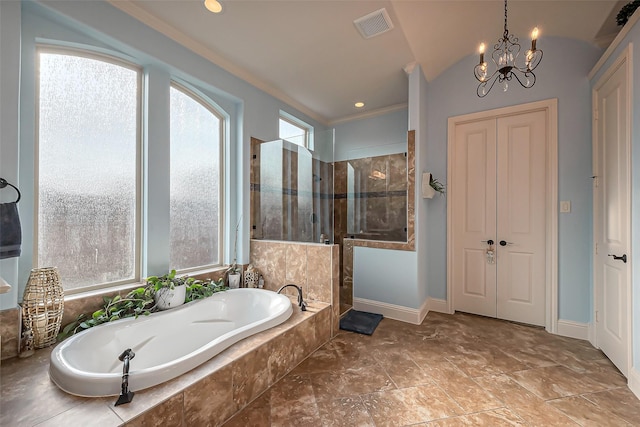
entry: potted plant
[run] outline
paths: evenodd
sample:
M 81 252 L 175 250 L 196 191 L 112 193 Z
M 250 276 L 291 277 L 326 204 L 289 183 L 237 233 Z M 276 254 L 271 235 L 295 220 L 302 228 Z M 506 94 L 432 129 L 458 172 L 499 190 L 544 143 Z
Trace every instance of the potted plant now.
M 430 199 L 434 197 L 436 193 L 445 194 L 445 186 L 438 179 L 434 178 L 432 174 L 426 172 L 423 174 L 422 191 L 423 198 Z
M 438 179 L 434 178 L 431 174 L 429 185 L 438 193 L 442 195 L 444 195 L 446 191 L 445 189 L 445 185 L 441 183 Z
M 627 23 L 629 19 L 634 13 L 637 8 L 640 7 L 640 0 L 635 0 L 628 3 L 622 7 L 616 17 L 616 21 L 618 26 L 623 26 Z
M 154 299 L 159 310 L 164 310 L 184 304 L 186 296 L 186 289 L 187 285 L 190 285 L 196 280 L 189 277 L 176 277 L 176 270 L 174 269 L 169 273 L 159 277 L 157 276 L 151 276 L 146 279 L 147 283 L 152 286 L 154 293 Z

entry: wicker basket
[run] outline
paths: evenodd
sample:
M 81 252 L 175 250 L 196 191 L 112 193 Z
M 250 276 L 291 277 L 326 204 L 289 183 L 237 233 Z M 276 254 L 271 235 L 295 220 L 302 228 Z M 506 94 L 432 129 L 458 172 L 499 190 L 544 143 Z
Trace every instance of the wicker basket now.
M 56 267 L 32 269 L 25 290 L 22 303 L 23 331 L 31 330 L 33 335 L 33 344 L 35 348 L 44 348 L 55 343 L 61 325 L 64 308 L 64 293 Z

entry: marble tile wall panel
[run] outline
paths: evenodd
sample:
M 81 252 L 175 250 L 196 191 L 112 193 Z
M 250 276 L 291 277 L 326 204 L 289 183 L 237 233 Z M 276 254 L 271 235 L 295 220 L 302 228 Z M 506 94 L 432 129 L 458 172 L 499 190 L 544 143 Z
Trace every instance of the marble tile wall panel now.
M 251 240 L 250 255 L 250 261 L 263 275 L 265 279 L 265 288 L 275 291 L 285 284 L 291 283 L 301 286 L 306 300 L 326 302 L 333 305 L 332 318 L 330 322 L 332 330 L 336 333 L 338 328 L 340 309 L 340 290 L 339 286 L 340 266 L 340 248 L 336 245 L 305 244 L 274 241 Z M 296 291 L 292 288 L 287 288 L 284 292 L 289 295 L 295 295 Z
M 328 245 L 309 245 L 307 251 L 307 274 L 306 281 L 308 298 L 314 300 L 331 303 L 332 285 L 332 246 Z
M 308 263 L 308 251 L 311 247 L 307 245 L 299 244 L 287 244 L 285 247 L 285 282 L 300 285 L 304 285 L 306 280 Z
M 270 386 L 269 365 L 269 360 L 270 346 L 267 344 L 257 348 L 235 361 L 232 372 L 233 398 L 236 408 L 242 408 L 261 394 Z
M 239 408 L 235 402 L 233 397 L 234 393 L 232 380 L 233 364 L 221 369 L 187 388 L 184 392 L 184 401 L 183 408 L 185 425 L 219 425 L 234 414 Z
M 261 156 L 259 148 L 263 141 L 252 137 L 251 139 L 250 182 L 250 207 L 251 213 L 250 236 L 252 238 L 263 238 L 261 215 L 260 198 L 260 192 L 255 186 L 259 184 L 260 170 L 260 162 Z
M 286 260 L 286 246 L 279 242 L 256 240 L 251 240 L 250 245 L 250 262 L 263 276 L 265 284 L 265 289 L 276 291 L 285 284 Z
M 158 426 L 162 425 L 164 427 L 181 427 L 185 425 L 183 413 L 184 397 L 184 393 L 179 393 L 139 416 L 130 421 L 125 424 L 125 427 L 145 427 Z
M 1 344 L 0 342 L 1 350 L 0 359 L 2 360 L 18 356 L 19 347 L 18 349 L 19 344 L 20 310 L 16 308 L 1 311 L 0 312 L 0 334 Z

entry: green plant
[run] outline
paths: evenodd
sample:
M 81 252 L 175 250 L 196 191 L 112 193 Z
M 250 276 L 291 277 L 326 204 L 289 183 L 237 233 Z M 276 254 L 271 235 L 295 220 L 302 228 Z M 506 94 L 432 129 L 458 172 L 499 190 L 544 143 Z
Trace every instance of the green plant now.
M 616 21 L 618 26 L 624 26 L 628 20 L 633 14 L 638 7 L 640 7 L 640 0 L 635 0 L 630 2 L 622 7 L 616 17 Z
M 176 277 L 175 269 L 163 276 L 151 276 L 147 278 L 147 285 L 131 290 L 124 298 L 119 295 L 103 298 L 104 304 L 102 308 L 89 315 L 85 313 L 81 314 L 72 322 L 66 325 L 58 336 L 58 340 L 62 340 L 76 333 L 101 324 L 132 317 L 136 318 L 140 315 L 147 315 L 159 311 L 154 300 L 154 294 L 163 287 L 173 288 L 182 284 L 186 284 L 186 292 L 185 303 L 206 298 L 214 294 L 229 289 L 224 284 L 224 279 L 200 281 L 190 277 Z
M 446 193 L 446 189 L 445 185 L 441 183 L 438 179 L 434 178 L 431 174 L 429 185 L 437 192 L 443 195 Z
M 149 285 L 151 285 L 156 292 L 161 289 L 164 288 L 174 289 L 176 286 L 187 285 L 187 286 L 193 283 L 196 280 L 187 276 L 180 277 L 176 277 L 176 270 L 172 269 L 169 273 L 159 277 L 157 276 L 149 276 L 146 280 Z
M 150 285 L 132 290 L 124 297 L 117 295 L 110 297 L 103 297 L 104 304 L 102 308 L 94 312 L 89 316 L 84 313 L 79 315 L 76 320 L 66 325 L 58 337 L 60 340 L 86 329 L 102 324 L 129 317 L 137 317 L 140 315 L 148 315 L 155 311 L 155 302 L 153 296 L 154 290 Z
M 194 281 L 189 285 L 187 285 L 186 292 L 185 303 L 206 298 L 214 294 L 215 293 L 227 290 L 228 288 L 224 283 L 224 279 L 222 278 L 217 281 L 218 282 L 211 280 L 203 282 L 199 281 Z

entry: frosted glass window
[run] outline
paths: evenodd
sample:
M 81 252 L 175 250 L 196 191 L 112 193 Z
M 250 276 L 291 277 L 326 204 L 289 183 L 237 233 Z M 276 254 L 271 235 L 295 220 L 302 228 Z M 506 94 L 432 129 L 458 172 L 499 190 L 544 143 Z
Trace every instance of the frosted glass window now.
M 37 184 L 38 192 L 37 219 L 37 266 L 58 266 L 64 290 L 71 291 L 121 282 L 138 280 L 138 232 L 137 228 L 138 162 L 140 72 L 133 68 L 97 58 L 39 51 Z
M 220 218 L 221 206 L 220 190 L 221 168 L 220 163 L 222 124 L 220 119 L 208 105 L 189 92 L 176 86 L 172 86 L 170 92 L 170 267 L 182 271 L 199 267 L 216 265 L 220 265 Z

